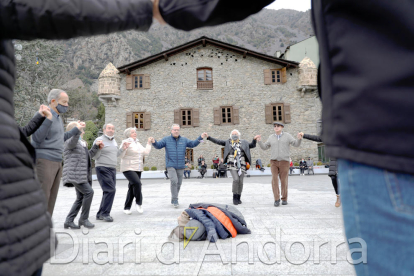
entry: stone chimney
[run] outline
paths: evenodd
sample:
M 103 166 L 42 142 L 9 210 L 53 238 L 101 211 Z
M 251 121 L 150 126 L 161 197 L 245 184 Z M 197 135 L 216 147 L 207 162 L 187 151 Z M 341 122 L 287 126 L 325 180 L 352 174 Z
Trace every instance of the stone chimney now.
M 302 92 L 302 96 L 303 98 L 305 92 L 308 91 L 313 91 L 317 89 L 317 69 L 315 65 L 312 60 L 308 57 L 306 57 L 300 62 L 299 67 L 299 85 L 297 89 L 298 90 Z
M 98 79 L 99 80 L 98 95 L 99 99 L 105 106 L 110 105 L 117 105 L 117 102 L 120 98 L 120 82 L 121 78 L 119 72 L 113 64 L 109 63 L 101 73 Z

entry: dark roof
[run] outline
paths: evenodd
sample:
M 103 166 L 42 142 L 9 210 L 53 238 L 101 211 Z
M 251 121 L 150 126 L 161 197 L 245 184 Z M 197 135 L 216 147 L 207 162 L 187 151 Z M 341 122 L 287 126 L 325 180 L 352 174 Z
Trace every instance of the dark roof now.
M 270 62 L 283 66 L 288 67 L 298 67 L 299 63 L 294 61 L 285 60 L 257 52 L 233 45 L 209 38 L 205 36 L 203 36 L 197 39 L 154 55 L 145 58 L 125 65 L 121 66 L 117 68 L 121 73 L 129 73 L 134 70 L 152 63 L 163 59 L 168 60 L 168 57 L 185 51 L 196 46 L 201 45 L 206 46 L 207 44 L 212 45 L 219 48 L 236 52 L 243 55 L 243 58 L 249 56 L 264 60 Z

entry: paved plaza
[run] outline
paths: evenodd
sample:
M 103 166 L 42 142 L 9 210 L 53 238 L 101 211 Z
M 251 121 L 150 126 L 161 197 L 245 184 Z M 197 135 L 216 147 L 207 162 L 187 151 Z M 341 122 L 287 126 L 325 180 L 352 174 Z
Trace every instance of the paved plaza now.
M 244 204 L 236 206 L 243 214 L 252 233 L 248 235 L 239 235 L 233 239 L 220 240 L 216 244 L 203 241 L 190 241 L 184 249 L 184 242 L 169 242 L 168 236 L 177 224 L 177 217 L 189 204 L 202 202 L 213 203 L 232 204 L 231 178 L 211 179 L 184 179 L 179 198 L 180 207 L 176 209 L 171 206 L 170 185 L 168 180 L 160 179 L 143 179 L 143 215 L 137 212 L 134 204 L 132 216 L 124 214 L 123 209 L 128 183 L 124 180 L 118 180 L 116 195 L 111 214 L 114 219 L 112 223 L 96 221 L 95 216 L 100 204 L 102 193 L 98 181 L 93 181 L 93 187 L 95 192 L 90 215 L 90 221 L 95 224 L 95 228 L 69 231 L 63 229 L 64 220 L 75 198 L 75 188 L 60 187 L 53 218 L 58 244 L 56 255 L 44 265 L 43 275 L 181 275 L 355 275 L 353 267 L 347 260 L 348 247 L 345 241 L 341 208 L 335 208 L 336 197 L 328 175 L 289 176 L 289 191 L 288 206 L 274 207 L 270 176 L 245 178 L 244 190 L 241 199 Z

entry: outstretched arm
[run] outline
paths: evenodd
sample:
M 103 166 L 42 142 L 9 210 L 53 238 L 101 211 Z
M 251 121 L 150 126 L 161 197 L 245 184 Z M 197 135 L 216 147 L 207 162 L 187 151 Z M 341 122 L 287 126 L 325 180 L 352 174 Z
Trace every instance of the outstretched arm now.
M 218 145 L 225 146 L 226 141 L 224 140 L 217 139 L 210 136 L 208 136 L 207 139 L 208 140 Z
M 152 139 L 152 146 L 153 144 L 154 148 L 159 149 L 164 148 L 166 145 L 166 139 L 164 138 L 159 141 L 156 141 L 153 137 Z
M 255 14 L 274 1 L 275 0 L 256 0 L 254 1 L 240 0 L 159 0 L 159 8 L 161 16 L 167 23 L 175 28 L 187 31 L 205 26 L 213 26 L 229 22 L 242 20 L 253 14 Z
M 144 31 L 148 30 L 152 23 L 153 11 L 153 3 L 149 0 L 35 0 L 23 0 L 15 1 L 0 1 L 0 36 L 4 39 L 22 39 L 26 40 L 37 39 L 65 39 L 82 36 L 86 36 L 104 34 L 132 29 Z
M 187 143 L 187 147 L 192 148 L 197 147 L 200 143 L 201 139 L 202 141 L 202 137 L 201 135 L 195 140 L 189 140 L 188 138 Z

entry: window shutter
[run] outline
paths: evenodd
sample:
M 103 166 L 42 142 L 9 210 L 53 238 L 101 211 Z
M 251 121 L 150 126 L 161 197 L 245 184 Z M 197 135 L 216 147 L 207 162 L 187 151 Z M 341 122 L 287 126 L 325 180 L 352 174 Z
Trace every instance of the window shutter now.
M 286 83 L 287 81 L 287 76 L 286 67 L 285 67 L 281 69 L 281 81 L 282 83 Z
M 237 107 L 233 106 L 232 110 L 233 108 L 233 124 L 238 124 L 240 123 L 239 118 L 239 107 Z
M 126 118 L 126 128 L 129 128 L 133 127 L 133 113 L 131 112 L 129 113 L 127 113 Z
M 150 75 L 146 74 L 144 76 L 144 89 L 150 89 Z
M 266 85 L 270 85 L 271 83 L 271 70 L 269 69 L 264 69 L 264 84 Z
M 147 130 L 151 128 L 151 113 L 149 112 L 145 112 L 144 115 L 144 130 Z
M 126 78 L 126 89 L 128 90 L 130 90 L 134 89 L 132 87 L 133 80 L 133 76 L 131 75 L 127 75 Z
M 214 109 L 213 107 L 214 119 L 214 125 L 221 125 L 221 119 L 220 108 L 219 107 L 215 107 Z
M 284 109 L 284 123 L 291 123 L 291 117 L 290 108 L 290 104 L 286 104 L 286 102 L 283 107 Z
M 174 124 L 182 125 L 180 123 L 180 109 L 176 109 L 175 111 L 174 109 Z
M 192 125 L 195 127 L 199 127 L 200 123 L 199 118 L 199 109 L 192 109 Z
M 265 123 L 268 124 L 272 124 L 273 122 L 272 109 L 272 105 L 270 104 L 266 104 L 265 107 Z

